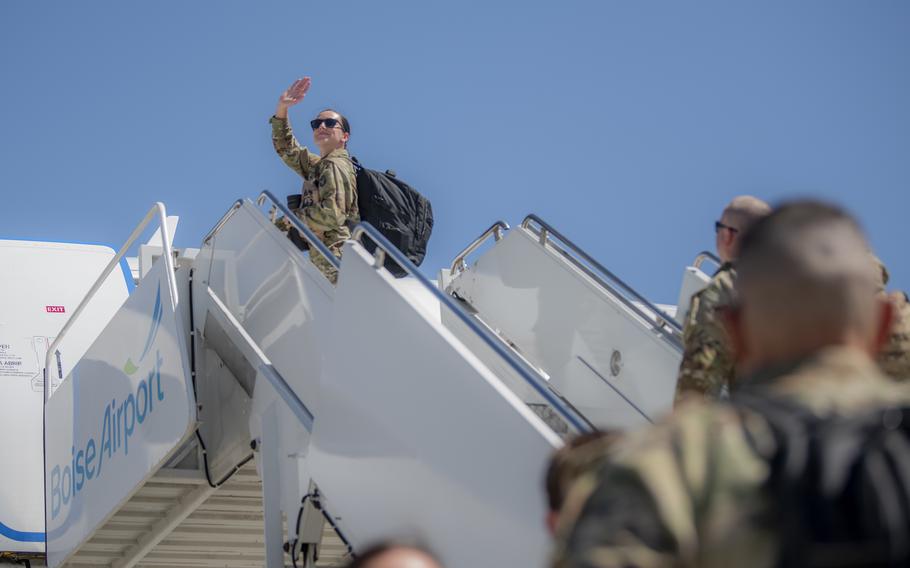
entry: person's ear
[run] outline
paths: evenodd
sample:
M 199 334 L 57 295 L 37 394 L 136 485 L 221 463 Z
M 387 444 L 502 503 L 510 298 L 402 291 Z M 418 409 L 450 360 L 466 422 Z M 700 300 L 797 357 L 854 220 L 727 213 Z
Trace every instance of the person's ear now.
M 343 132 L 342 140 L 345 145 L 348 143 L 350 137 L 350 133 L 346 132 Z
M 548 530 L 552 536 L 556 536 L 558 527 L 559 513 L 560 512 L 549 510 L 546 515 L 545 523 Z
M 892 329 L 898 316 L 895 304 L 895 300 L 886 296 L 882 296 L 878 301 L 878 318 L 872 345 L 871 346 L 872 355 L 877 356 L 889 341 Z

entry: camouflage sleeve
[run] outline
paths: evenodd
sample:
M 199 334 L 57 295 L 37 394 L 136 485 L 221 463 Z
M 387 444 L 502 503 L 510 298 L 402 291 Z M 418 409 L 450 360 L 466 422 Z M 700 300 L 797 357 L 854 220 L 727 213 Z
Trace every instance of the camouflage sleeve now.
M 887 342 L 878 357 L 878 362 L 883 372 L 892 378 L 903 381 L 910 381 L 910 305 L 905 294 L 901 292 L 894 292 L 889 295 L 889 299 L 895 307 L 895 319 Z
M 310 155 L 309 151 L 304 147 L 300 146 L 293 134 L 289 121 L 272 116 L 270 122 L 272 129 L 272 140 L 275 150 L 286 165 L 304 178 L 308 175 L 312 166 L 318 161 L 318 157 Z
M 342 229 L 356 206 L 356 192 L 353 179 L 350 175 L 346 175 L 340 166 L 329 159 L 325 159 L 318 168 L 318 178 L 316 182 L 316 197 L 313 204 L 303 208 L 302 216 L 312 230 L 318 234 L 324 234 Z
M 577 520 L 568 530 L 565 541 L 558 544 L 552 564 L 553 568 L 599 568 L 632 566 L 641 568 L 673 566 L 677 547 L 673 536 L 665 525 L 659 521 L 659 509 L 655 498 L 634 471 L 617 466 L 611 466 L 603 475 L 597 490 L 592 493 L 586 501 Z
M 725 387 L 729 388 L 734 372 L 734 362 L 727 335 L 721 317 L 720 309 L 726 301 L 726 295 L 721 285 L 713 281 L 706 288 L 693 297 L 689 314 L 686 320 L 683 333 L 683 355 L 679 371 L 675 399 L 677 404 L 685 397 L 695 395 L 706 398 L 716 399 Z
M 736 566 L 744 553 L 767 557 L 769 566 L 774 552 L 771 530 L 741 530 L 758 516 L 767 515 L 768 504 L 760 490 L 768 470 L 764 460 L 755 454 L 753 444 L 756 437 L 762 444 L 770 440 L 770 431 L 751 428 L 748 437 L 738 416 L 729 412 L 716 412 L 704 405 L 689 405 L 697 411 L 670 418 L 676 421 L 636 435 L 635 439 L 624 441 L 612 459 L 598 470 L 577 481 L 570 492 L 561 515 L 552 568 L 595 568 L 695 566 Z M 563 519 L 575 509 L 575 518 Z

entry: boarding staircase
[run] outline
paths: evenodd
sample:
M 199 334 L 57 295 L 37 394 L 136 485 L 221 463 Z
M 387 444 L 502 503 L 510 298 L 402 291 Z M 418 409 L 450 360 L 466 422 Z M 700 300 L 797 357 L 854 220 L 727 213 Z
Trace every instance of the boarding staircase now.
M 99 286 L 154 219 L 165 229 L 154 263 L 79 362 L 54 380 L 51 355 L 65 345 L 68 329 L 91 303 L 94 286 L 47 350 L 45 407 L 47 560 L 48 566 L 175 566 L 334 566 L 373 540 L 400 535 L 421 537 L 450 566 L 544 566 L 547 554 L 541 479 L 547 458 L 570 435 L 593 428 L 632 429 L 653 421 L 670 406 L 681 349 L 681 326 L 673 309 L 653 304 L 534 214 L 513 229 L 499 221 L 470 245 L 432 283 L 370 225 L 357 226 L 340 262 L 277 200 L 266 191 L 255 202 L 238 199 L 205 238 L 199 250 L 176 251 L 171 247 L 164 205 L 156 204 L 97 281 Z M 310 246 L 304 254 L 273 225 L 278 214 L 288 217 Z M 330 284 L 306 256 L 320 253 L 339 268 L 338 286 Z M 397 280 L 384 267 L 389 258 L 409 274 Z M 694 287 L 707 279 L 697 268 L 686 276 Z

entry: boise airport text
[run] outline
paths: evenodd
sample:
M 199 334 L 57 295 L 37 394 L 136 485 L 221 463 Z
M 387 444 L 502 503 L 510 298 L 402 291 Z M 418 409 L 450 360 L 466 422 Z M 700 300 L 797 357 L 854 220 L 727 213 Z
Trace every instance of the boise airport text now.
M 136 390 L 119 403 L 115 397 L 105 408 L 101 418 L 100 435 L 100 443 L 96 444 L 96 437 L 89 438 L 85 444 L 71 449 L 71 461 L 64 465 L 57 465 L 52 469 L 49 481 L 51 500 L 51 518 L 56 518 L 62 506 L 67 505 L 90 481 L 100 478 L 105 464 L 116 456 L 122 447 L 124 456 L 129 454 L 129 440 L 152 414 L 155 408 L 155 403 L 164 401 L 165 395 L 161 381 L 161 367 L 163 362 L 160 352 L 156 352 L 155 365 L 146 378 L 138 383 Z

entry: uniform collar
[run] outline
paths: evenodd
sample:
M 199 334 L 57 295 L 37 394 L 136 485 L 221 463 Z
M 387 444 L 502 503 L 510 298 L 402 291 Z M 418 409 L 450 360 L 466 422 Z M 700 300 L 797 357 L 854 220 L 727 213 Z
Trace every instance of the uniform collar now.
M 768 366 L 741 379 L 738 383 L 743 388 L 773 388 L 797 383 L 803 377 L 829 377 L 841 380 L 866 379 L 870 377 L 880 377 L 881 373 L 873 360 L 865 353 L 858 349 L 840 346 L 833 346 L 822 349 L 811 355 L 788 363 Z
M 728 261 L 721 264 L 720 266 L 714 274 L 715 276 L 723 272 L 731 272 L 735 269 L 733 261 Z
M 343 148 L 339 148 L 334 150 L 328 154 L 321 157 L 321 159 L 332 158 L 343 158 L 350 159 L 350 156 L 347 150 Z

